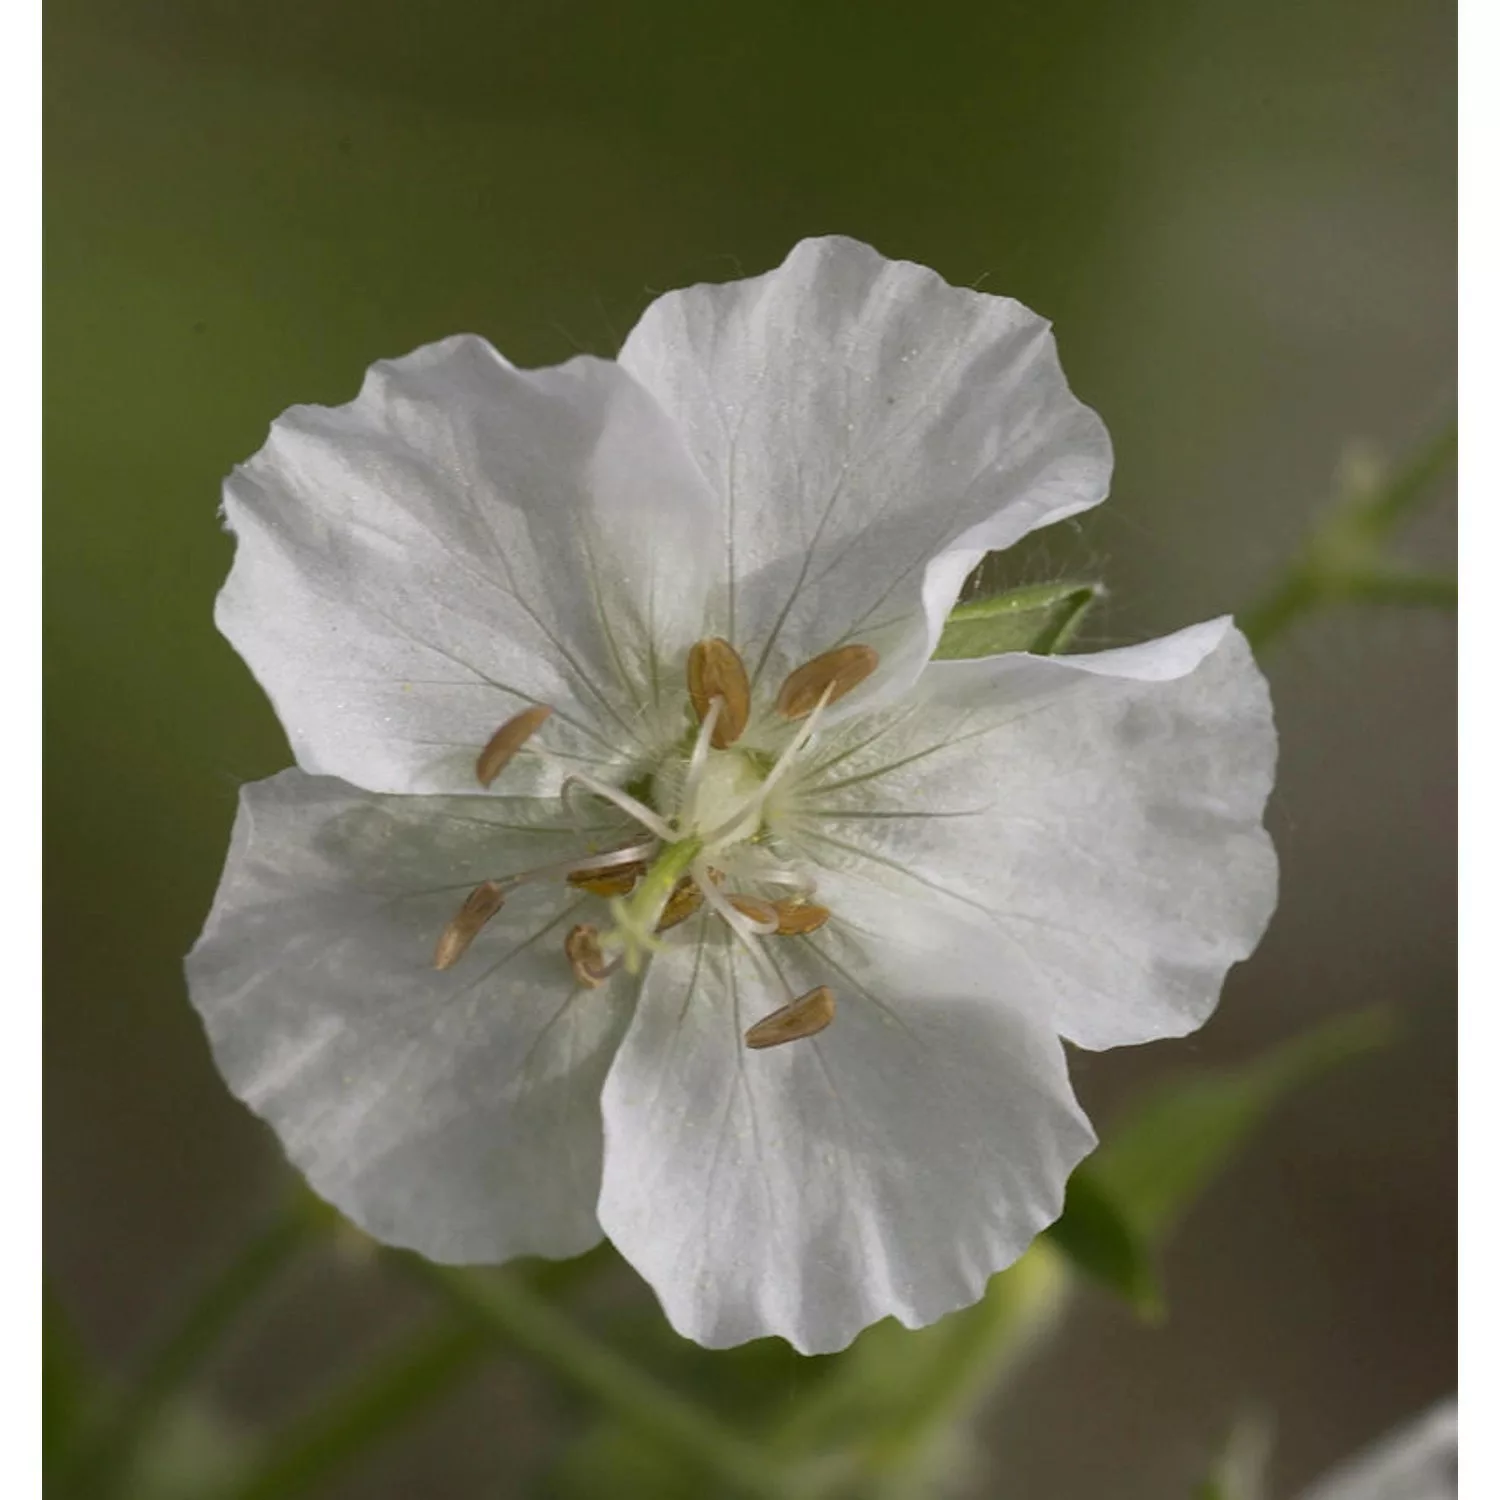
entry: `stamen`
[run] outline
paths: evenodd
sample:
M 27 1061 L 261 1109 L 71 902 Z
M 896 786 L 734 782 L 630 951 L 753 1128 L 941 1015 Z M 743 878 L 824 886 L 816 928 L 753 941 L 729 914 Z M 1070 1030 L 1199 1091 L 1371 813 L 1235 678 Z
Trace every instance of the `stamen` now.
M 567 881 L 573 887 L 605 898 L 628 895 L 647 866 L 642 860 L 615 871 L 603 871 L 596 869 L 576 870 L 568 874 Z
M 752 896 L 736 893 L 728 893 L 725 898 L 733 908 L 746 917 L 758 927 L 763 928 L 769 933 L 779 930 L 779 917 L 775 906 L 771 903 Z
M 548 705 L 536 705 L 515 715 L 496 730 L 476 760 L 476 777 L 482 786 L 487 787 L 491 784 L 524 744 L 541 726 L 553 711 Z
M 579 924 L 571 929 L 564 940 L 564 951 L 577 983 L 589 988 L 599 988 L 619 966 L 619 960 L 607 961 L 600 945 L 597 929 L 589 924 Z
M 465 900 L 459 911 L 444 928 L 436 946 L 433 962 L 436 969 L 445 971 L 461 957 L 484 926 L 503 906 L 504 890 L 499 881 L 487 880 L 475 888 Z
M 777 919 L 776 934 L 784 936 L 805 935 L 819 930 L 831 919 L 831 913 L 829 909 L 818 904 L 797 899 L 784 899 L 771 903 Z
M 754 959 L 759 962 L 762 957 L 754 940 L 774 932 L 775 928 L 774 912 L 770 914 L 770 920 L 759 922 L 739 906 L 738 901 L 754 899 L 729 897 L 719 891 L 713 872 L 700 860 L 694 867 L 694 873 L 711 909 L 724 921 L 747 948 Z
M 505 877 L 499 884 L 507 891 L 524 884 L 536 884 L 561 878 L 588 890 L 586 881 L 593 878 L 606 879 L 618 870 L 640 870 L 658 850 L 658 841 L 651 839 L 633 843 L 606 852 L 540 866 Z
M 670 843 L 677 837 L 670 825 L 651 809 L 624 791 L 582 773 L 571 773 L 564 783 L 563 789 L 565 797 L 568 788 L 576 784 L 615 806 L 639 823 L 664 842 Z
M 700 909 L 704 900 L 703 890 L 690 878 L 686 878 L 677 885 L 662 911 L 656 925 L 656 933 L 664 932 L 686 921 Z
M 826 694 L 826 703 L 835 702 L 867 679 L 879 664 L 879 654 L 872 647 L 862 644 L 852 644 L 820 654 L 788 675 L 778 695 L 775 706 L 777 712 L 789 720 L 801 719 L 813 711 Z
M 700 721 L 706 723 L 711 706 L 716 701 L 722 705 L 719 718 L 712 730 L 712 746 L 718 749 L 727 749 L 740 738 L 747 724 L 750 710 L 750 684 L 743 660 L 728 641 L 718 637 L 701 640 L 694 645 L 688 657 L 687 674 L 689 697 Z
M 834 1018 L 836 1006 L 833 992 L 826 986 L 819 986 L 770 1014 L 747 1030 L 744 1036 L 745 1045 L 757 1050 L 777 1046 L 817 1034 L 827 1027 Z

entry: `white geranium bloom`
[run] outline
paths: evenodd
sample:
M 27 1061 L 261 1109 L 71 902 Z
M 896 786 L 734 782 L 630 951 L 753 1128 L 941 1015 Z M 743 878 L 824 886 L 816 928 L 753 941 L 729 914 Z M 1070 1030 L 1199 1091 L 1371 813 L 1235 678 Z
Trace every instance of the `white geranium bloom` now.
M 238 551 L 217 619 L 274 699 L 300 767 L 245 789 L 221 888 L 187 973 L 222 1071 L 320 1193 L 376 1237 L 451 1263 L 579 1254 L 606 1234 L 653 1286 L 677 1330 L 714 1347 L 777 1333 L 804 1351 L 833 1351 L 885 1314 L 919 1326 L 971 1301 L 1059 1213 L 1067 1174 L 1095 1140 L 1071 1093 L 1060 1038 L 1095 1049 L 1192 1031 L 1213 1009 L 1226 968 L 1252 951 L 1274 902 L 1275 858 L 1260 824 L 1276 747 L 1264 682 L 1227 619 L 1097 656 L 928 660 L 964 578 L 983 555 L 1104 498 L 1111 458 L 1101 422 L 1069 394 L 1045 323 L 1016 302 L 963 289 L 845 239 L 808 240 L 767 276 L 668 294 L 649 307 L 619 357 L 522 372 L 477 337 L 456 337 L 376 367 L 348 406 L 291 408 L 224 492 Z

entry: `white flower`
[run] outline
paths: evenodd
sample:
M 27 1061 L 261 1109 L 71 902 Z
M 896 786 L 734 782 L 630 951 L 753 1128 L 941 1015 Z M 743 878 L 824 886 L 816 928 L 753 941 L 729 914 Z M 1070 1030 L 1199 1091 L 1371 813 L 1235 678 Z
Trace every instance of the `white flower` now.
M 375 367 L 349 406 L 291 408 L 224 492 L 238 551 L 217 619 L 274 699 L 300 767 L 245 789 L 221 888 L 187 973 L 222 1071 L 320 1193 L 376 1237 L 452 1263 L 579 1254 L 605 1234 L 652 1285 L 678 1331 L 714 1347 L 778 1333 L 804 1351 L 833 1351 L 885 1314 L 919 1326 L 972 1301 L 1060 1210 L 1066 1176 L 1095 1140 L 1070 1091 L 1060 1037 L 1096 1049 L 1192 1031 L 1213 1009 L 1226 969 L 1253 949 L 1274 902 L 1275 858 L 1260 824 L 1276 744 L 1263 680 L 1228 620 L 1100 655 L 928 662 L 963 580 L 983 555 L 1103 499 L 1111 460 L 1102 424 L 1067 391 L 1045 323 L 1016 302 L 961 289 L 846 239 L 806 241 L 767 276 L 667 294 L 648 308 L 615 363 L 587 357 L 544 371 L 517 371 L 480 339 L 460 336 Z

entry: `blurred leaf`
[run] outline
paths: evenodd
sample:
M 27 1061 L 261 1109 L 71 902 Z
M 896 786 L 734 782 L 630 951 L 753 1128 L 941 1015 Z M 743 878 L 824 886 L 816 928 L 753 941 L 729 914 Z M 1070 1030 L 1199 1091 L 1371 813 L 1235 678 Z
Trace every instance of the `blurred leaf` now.
M 1046 1236 L 1078 1271 L 1125 1299 L 1144 1317 L 1155 1321 L 1162 1313 L 1161 1295 L 1148 1241 L 1109 1185 L 1084 1161 L 1069 1178 L 1063 1215 L 1046 1231 Z
M 1239 1067 L 1178 1077 L 1153 1092 L 1122 1119 L 1089 1163 L 1094 1184 L 1125 1212 L 1147 1241 L 1158 1241 L 1284 1096 L 1349 1059 L 1386 1044 L 1395 1032 L 1391 1013 L 1378 1009 L 1338 1017 Z
M 935 659 L 972 659 L 1008 652 L 1053 653 L 1062 649 L 1074 634 L 1085 612 L 1104 592 L 1100 584 L 1073 581 L 1032 585 L 957 604 L 951 611 L 934 654 Z

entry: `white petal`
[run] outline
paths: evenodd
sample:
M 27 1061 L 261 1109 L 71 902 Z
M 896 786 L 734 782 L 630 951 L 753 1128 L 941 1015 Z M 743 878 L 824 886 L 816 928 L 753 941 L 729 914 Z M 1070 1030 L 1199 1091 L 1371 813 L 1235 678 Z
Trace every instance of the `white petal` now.
M 655 961 L 605 1087 L 606 1161 L 599 1217 L 613 1243 L 650 1282 L 676 1330 L 713 1348 L 777 1333 L 805 1353 L 831 1352 L 887 1314 L 918 1327 L 979 1298 L 991 1274 L 1014 1261 L 1061 1208 L 1066 1177 L 1094 1140 L 1071 1095 L 1061 1048 L 1052 1034 L 1003 1004 L 948 984 L 932 934 L 902 933 L 900 949 L 877 938 L 852 943 L 834 927 L 805 939 L 769 939 L 765 945 L 797 994 L 825 982 L 837 992 L 837 1015 L 825 1032 L 761 1052 L 745 1048 L 742 1032 L 785 1000 L 717 929 Z M 912 977 L 925 961 L 926 989 Z
M 990 978 L 993 992 L 1048 1018 L 1064 1037 L 1088 1048 L 1102 1048 L 1191 1032 L 1211 1014 L 1228 966 L 1251 953 L 1275 907 L 1276 857 L 1260 821 L 1272 781 L 1276 743 L 1266 686 L 1240 633 L 1218 620 L 1136 648 L 1077 657 L 1010 656 L 931 664 L 904 708 L 848 726 L 819 747 L 821 760 L 798 792 L 798 835 L 809 856 L 833 870 L 858 873 L 916 904 L 935 903 L 969 923 L 969 940 L 951 961 Z
M 1111 459 L 1105 428 L 1067 389 L 1046 322 L 1013 300 L 953 287 L 920 265 L 889 261 L 855 240 L 830 238 L 802 241 L 778 269 L 758 278 L 668 293 L 647 308 L 619 357 L 680 425 L 724 512 L 718 556 L 729 590 L 719 628 L 773 684 L 790 668 L 846 640 L 865 640 L 883 652 L 885 694 L 910 681 L 929 654 L 963 579 L 986 550 L 1008 547 L 1028 531 L 1091 507 L 1106 495 Z M 869 703 L 883 690 L 874 684 L 859 696 Z
M 1458 1495 L 1458 1418 L 1456 1401 L 1450 1398 L 1398 1429 L 1337 1470 L 1303 1495 L 1302 1500 L 1455 1500 Z
M 660 410 L 616 365 L 586 357 L 543 371 L 516 371 L 480 339 L 463 335 L 373 366 L 357 399 L 341 408 L 293 407 L 274 423 L 267 445 L 226 481 L 225 516 L 238 541 L 235 565 L 218 603 L 218 622 L 272 696 L 301 768 L 385 792 L 475 792 L 474 758 L 499 724 L 539 701 L 556 709 L 538 743 L 585 759 L 610 760 L 653 738 L 658 683 L 680 683 L 682 655 L 702 632 L 706 570 L 694 565 L 714 531 L 712 500 Z M 519 794 L 555 785 L 557 778 L 524 751 L 501 788 Z
M 483 880 L 571 855 L 581 840 L 537 820 L 536 806 L 516 799 L 381 798 L 293 770 L 244 789 L 224 876 L 206 929 L 186 964 L 190 990 L 230 1089 L 274 1127 L 288 1155 L 318 1192 L 376 1238 L 449 1262 L 493 1262 L 524 1254 L 571 1256 L 598 1242 L 596 1212 L 602 1142 L 598 1091 L 629 1007 L 619 981 L 601 990 L 577 990 L 560 949 L 580 896 L 560 883 L 518 889 L 452 970 L 432 969 L 433 945 L 470 888 Z

